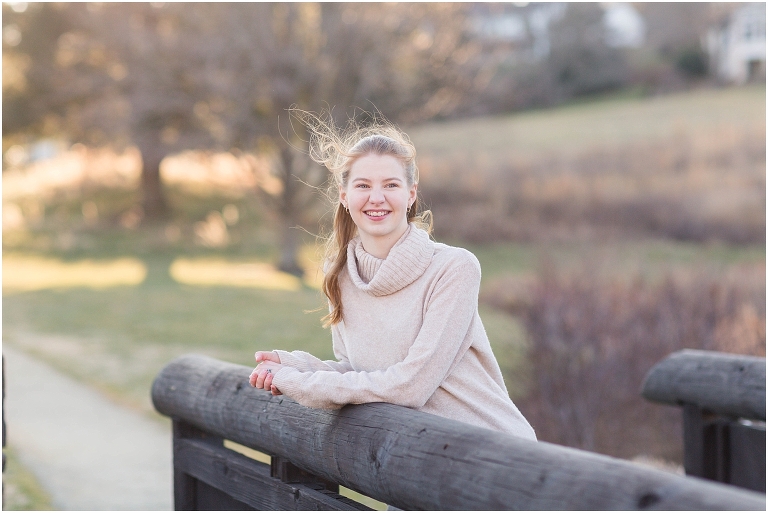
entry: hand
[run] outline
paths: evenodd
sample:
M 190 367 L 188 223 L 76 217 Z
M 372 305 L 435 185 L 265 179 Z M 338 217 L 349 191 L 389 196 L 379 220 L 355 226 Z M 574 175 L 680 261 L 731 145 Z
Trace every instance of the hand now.
M 270 390 L 273 395 L 283 395 L 272 383 L 273 376 L 281 367 L 279 355 L 273 351 L 265 352 L 260 351 L 255 353 L 255 358 L 258 364 L 250 376 L 249 382 L 253 387 Z
M 257 365 L 261 363 L 266 361 L 270 361 L 275 363 L 280 364 L 281 362 L 279 355 L 274 351 L 259 351 L 255 353 L 255 358 Z
M 275 373 L 283 367 L 282 365 L 269 361 L 261 364 L 254 369 L 250 375 L 249 382 L 253 387 L 267 390 L 271 390 L 272 386 L 272 381 Z
M 259 388 L 267 389 L 268 387 L 273 395 L 282 395 L 278 388 L 270 384 L 274 374 L 277 370 L 277 368 L 272 367 L 271 372 L 267 372 L 264 381 L 267 381 L 268 385 L 264 384 L 260 387 L 257 386 L 258 374 L 259 367 L 264 362 L 273 362 L 278 364 L 282 363 L 279 356 L 275 351 L 260 351 L 255 353 L 255 359 L 257 363 L 257 367 L 251 375 L 250 382 L 252 386 Z

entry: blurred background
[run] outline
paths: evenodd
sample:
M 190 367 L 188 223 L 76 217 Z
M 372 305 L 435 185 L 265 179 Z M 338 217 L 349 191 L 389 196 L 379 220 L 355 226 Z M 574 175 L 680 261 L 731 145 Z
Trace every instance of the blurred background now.
M 645 372 L 668 353 L 686 347 L 765 356 L 766 112 L 764 3 L 40 3 L 10 2 L 2 4 L 3 74 L 3 343 L 48 363 L 142 415 L 157 419 L 148 396 L 152 379 L 167 361 L 193 351 L 250 366 L 255 349 L 302 349 L 332 359 L 330 336 L 319 324 L 326 304 L 319 290 L 321 249 L 317 235 L 327 232 L 331 220 L 326 171 L 307 159 L 303 127 L 291 124 L 286 109 L 293 105 L 309 110 L 330 108 L 339 123 L 377 111 L 403 128 L 417 145 L 421 195 L 435 216 L 435 239 L 473 250 L 483 266 L 480 311 L 512 396 L 543 440 L 678 469 L 682 456 L 680 412 L 643 401 L 638 394 Z M 45 492 L 26 484 L 11 509 L 45 507 Z

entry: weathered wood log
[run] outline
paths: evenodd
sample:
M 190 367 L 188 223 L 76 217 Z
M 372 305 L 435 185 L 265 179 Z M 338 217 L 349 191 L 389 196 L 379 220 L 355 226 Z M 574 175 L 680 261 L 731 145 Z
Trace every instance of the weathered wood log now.
M 157 411 L 227 439 L 289 460 L 302 469 L 389 504 L 406 509 L 441 510 L 524 510 L 603 509 L 707 510 L 731 509 L 765 510 L 765 495 L 643 467 L 625 461 L 547 443 L 529 441 L 390 404 L 351 405 L 334 412 L 306 408 L 283 396 L 277 396 L 249 387 L 250 368 L 191 354 L 174 360 L 162 370 L 153 384 L 152 397 Z
M 195 485 L 199 487 L 201 482 L 222 491 L 216 500 L 227 502 L 200 507 L 199 498 L 210 496 L 210 492 L 197 494 L 195 507 L 181 502 L 179 509 L 244 510 L 248 509 L 269 510 L 352 510 L 360 508 L 341 503 L 335 494 L 303 484 L 285 485 L 270 477 L 270 469 L 268 465 L 254 461 L 240 454 L 204 440 L 181 440 L 175 452 L 175 467 L 185 475 L 197 478 Z M 249 503 L 257 507 L 246 507 Z
M 642 388 L 642 396 L 649 400 L 672 405 L 692 404 L 717 414 L 765 421 L 766 415 L 766 359 L 757 357 L 696 350 L 683 350 L 671 354 L 652 368 L 647 375 Z

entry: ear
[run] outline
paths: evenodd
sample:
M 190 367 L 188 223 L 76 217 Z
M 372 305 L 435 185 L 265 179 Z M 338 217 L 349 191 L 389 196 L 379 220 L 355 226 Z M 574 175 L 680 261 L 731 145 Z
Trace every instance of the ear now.
M 409 203 L 411 203 L 412 204 L 415 200 L 417 195 L 417 191 L 418 185 L 416 182 L 411 188 L 409 192 Z
M 343 186 L 339 185 L 338 187 L 339 191 L 339 200 L 342 204 L 343 205 L 347 203 L 347 195 L 346 190 Z

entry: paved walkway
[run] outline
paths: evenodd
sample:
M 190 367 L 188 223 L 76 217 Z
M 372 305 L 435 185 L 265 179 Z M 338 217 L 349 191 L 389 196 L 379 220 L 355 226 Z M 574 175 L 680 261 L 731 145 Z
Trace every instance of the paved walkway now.
M 5 414 L 7 429 L 7 443 L 13 447 L 22 463 L 35 474 L 41 484 L 51 495 L 53 508 L 63 510 L 172 510 L 172 463 L 170 427 L 166 428 L 134 412 L 116 405 L 94 391 L 54 370 L 49 366 L 5 345 L 2 350 L 5 357 Z

